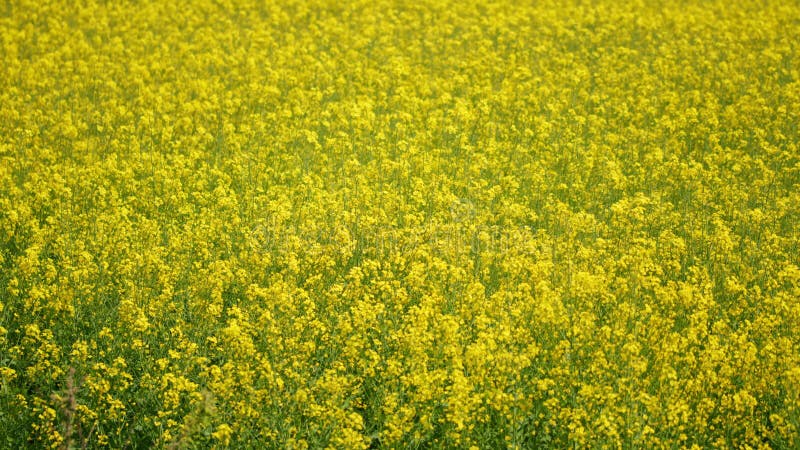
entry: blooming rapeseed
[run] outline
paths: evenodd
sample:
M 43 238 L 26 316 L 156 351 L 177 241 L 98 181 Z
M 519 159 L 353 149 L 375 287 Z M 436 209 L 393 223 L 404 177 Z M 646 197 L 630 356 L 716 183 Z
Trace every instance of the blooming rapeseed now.
M 458 1 L 149 1 L 84 2 L 12 0 L 0 5 L 0 447 L 6 448 L 797 448 L 800 444 L 800 94 L 800 5 L 782 1 Z

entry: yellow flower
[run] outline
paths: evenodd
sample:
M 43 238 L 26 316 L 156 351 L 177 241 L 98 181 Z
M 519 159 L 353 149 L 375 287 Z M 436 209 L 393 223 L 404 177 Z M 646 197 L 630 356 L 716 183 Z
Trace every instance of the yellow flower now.
M 222 446 L 227 447 L 230 443 L 231 438 L 233 433 L 231 428 L 226 424 L 221 424 L 216 427 L 215 432 L 212 432 L 212 437 L 219 442 Z

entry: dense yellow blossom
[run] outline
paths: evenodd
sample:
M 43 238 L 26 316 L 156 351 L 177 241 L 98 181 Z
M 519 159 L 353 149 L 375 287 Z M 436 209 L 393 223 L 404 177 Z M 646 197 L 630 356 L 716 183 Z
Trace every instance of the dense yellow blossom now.
M 84 2 L 11 0 L 0 5 L 0 448 L 74 448 L 800 448 L 800 5 L 791 1 L 424 1 L 234 0 Z

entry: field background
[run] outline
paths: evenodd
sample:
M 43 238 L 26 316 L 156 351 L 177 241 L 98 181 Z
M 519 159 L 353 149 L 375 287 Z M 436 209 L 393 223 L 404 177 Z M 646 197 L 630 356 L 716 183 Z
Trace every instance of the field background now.
M 558 1 L 524 2 L 424 1 L 10 1 L 0 2 L 0 448 L 99 448 L 797 448 L 800 444 L 800 192 L 799 107 L 800 4 L 795 1 Z

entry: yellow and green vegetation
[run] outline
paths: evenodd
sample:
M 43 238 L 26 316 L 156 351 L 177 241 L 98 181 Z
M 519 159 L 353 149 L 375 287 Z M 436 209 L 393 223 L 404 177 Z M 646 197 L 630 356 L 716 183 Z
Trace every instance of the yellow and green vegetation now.
M 800 444 L 800 6 L 797 1 L 419 1 L 239 0 L 69 1 L 13 0 L 0 3 L 0 448 L 608 448 L 798 448 Z

